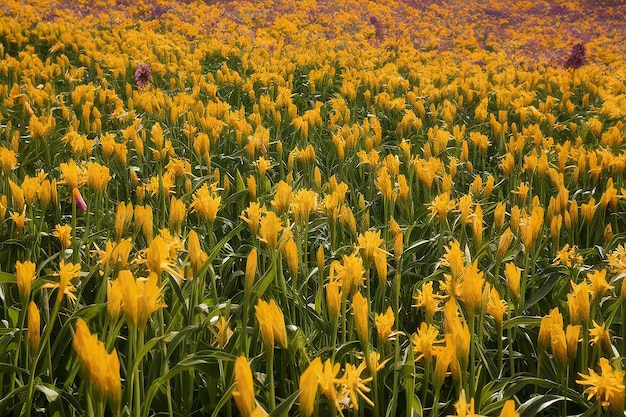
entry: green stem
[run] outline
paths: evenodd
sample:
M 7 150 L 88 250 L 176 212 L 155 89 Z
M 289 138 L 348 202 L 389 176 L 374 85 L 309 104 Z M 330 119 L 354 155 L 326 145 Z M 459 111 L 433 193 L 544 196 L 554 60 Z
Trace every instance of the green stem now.
M 272 351 L 270 352 L 268 349 L 268 367 L 267 374 L 269 386 L 269 413 L 273 412 L 276 407 L 275 393 L 274 372 L 274 356 L 273 347 L 271 347 Z
M 94 412 L 92 395 L 92 391 L 90 386 L 88 386 L 86 395 L 85 395 L 87 403 L 87 416 L 91 417 L 95 416 Z
M 73 263 L 79 262 L 78 255 L 77 228 L 77 218 L 76 201 L 72 195 L 72 225 L 71 223 L 72 229 L 72 259 Z
M 563 377 L 562 375 L 563 380 L 562 382 L 564 390 L 563 395 L 564 395 L 563 408 L 563 416 L 567 416 L 567 398 L 568 398 L 567 394 L 568 390 L 569 374 L 569 366 L 565 364 L 565 368 L 563 371 Z
M 36 369 L 47 341 L 49 339 L 55 319 L 59 312 L 62 299 L 61 297 L 57 297 L 50 319 L 44 329 L 44 332 L 42 337 L 34 359 L 31 366 L 30 371 L 27 394 L 27 398 L 22 408 L 21 415 L 29 417 L 31 413 L 34 390 L 34 385 Z M 52 374 L 52 369 L 47 370 Z
M 400 364 L 400 328 L 399 319 L 400 297 L 401 275 L 400 276 L 401 267 L 400 269 L 401 260 L 396 267 L 396 271 L 394 279 L 394 293 L 395 303 L 396 325 L 396 335 L 394 343 L 394 364 Z M 399 367 L 395 367 L 393 379 L 393 394 L 390 409 L 390 415 L 396 415 L 397 399 L 397 394 L 398 392 L 400 371 Z
M 423 378 L 422 395 L 422 404 L 426 404 L 427 399 L 428 395 L 428 389 L 430 380 L 431 368 L 431 360 L 425 359 L 424 372 Z M 435 415 L 434 413 L 433 416 Z
M 475 333 L 475 315 L 471 314 L 469 318 L 470 330 L 470 348 L 469 369 L 469 373 L 468 390 L 469 398 L 473 398 L 474 394 L 475 384 L 475 339 L 474 341 Z
M 514 356 L 513 346 L 514 330 L 511 326 L 508 330 L 508 351 L 509 357 L 510 373 L 511 378 L 515 375 Z M 541 361 L 541 357 L 540 356 L 539 361 Z
M 503 338 L 503 334 L 502 323 L 496 321 L 497 344 L 497 355 L 498 371 L 498 375 L 501 376 L 503 375 L 503 346 L 502 342 Z

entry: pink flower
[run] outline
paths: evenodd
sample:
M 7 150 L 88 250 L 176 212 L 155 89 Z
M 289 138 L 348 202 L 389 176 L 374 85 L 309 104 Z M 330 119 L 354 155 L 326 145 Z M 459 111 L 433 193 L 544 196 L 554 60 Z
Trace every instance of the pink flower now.
M 136 83 L 139 88 L 142 89 L 146 88 L 152 79 L 152 74 L 150 68 L 147 64 L 143 63 L 137 67 L 135 72 L 134 77 Z
M 73 200 L 78 208 L 82 211 L 85 212 L 87 209 L 87 205 L 79 191 L 78 188 L 73 188 L 72 193 Z

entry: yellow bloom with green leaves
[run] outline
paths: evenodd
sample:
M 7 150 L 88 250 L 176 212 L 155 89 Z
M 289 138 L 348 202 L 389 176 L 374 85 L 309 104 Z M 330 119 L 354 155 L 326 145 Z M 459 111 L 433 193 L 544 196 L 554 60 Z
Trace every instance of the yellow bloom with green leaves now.
M 254 387 L 251 368 L 245 356 L 240 356 L 235 361 L 234 374 L 236 389 L 232 394 L 238 409 L 243 417 L 258 417 L 267 416 L 267 414 L 261 407 L 257 406 L 254 394 Z
M 119 407 L 121 397 L 120 361 L 115 348 L 108 354 L 103 343 L 99 341 L 97 335 L 91 333 L 88 328 L 86 323 L 82 318 L 78 318 L 76 325 L 76 330 L 73 342 L 73 347 L 79 359 L 82 371 L 87 378 L 91 386 L 99 393 L 105 396 L 115 408 Z
M 267 351 L 273 349 L 275 343 L 285 349 L 287 348 L 287 339 L 284 315 L 274 300 L 272 299 L 268 302 L 260 299 L 255 307 L 256 315 L 259 325 L 263 342 Z
M 122 295 L 122 308 L 125 317 L 129 325 L 141 329 L 145 328 L 150 315 L 160 309 L 167 307 L 163 300 L 163 296 L 160 288 L 158 284 L 158 276 L 154 273 L 149 274 L 148 278 L 140 278 L 136 279 L 129 270 L 124 270 L 119 272 L 117 279 L 112 285 L 119 285 Z
M 38 309 L 36 304 L 32 301 L 30 301 L 27 311 L 28 318 L 27 322 L 28 328 L 28 339 L 31 347 L 34 352 L 37 351 L 40 343 L 41 335 L 41 326 L 40 313 Z
M 352 305 L 355 324 L 357 334 L 362 344 L 368 343 L 369 337 L 369 302 L 360 292 L 356 292 L 352 300 Z
M 193 200 L 189 207 L 192 213 L 196 213 L 201 218 L 210 224 L 215 221 L 221 201 L 221 196 L 215 196 L 209 189 L 209 185 L 205 183 L 201 188 L 196 191 L 193 196 Z
M 22 300 L 26 301 L 30 299 L 30 296 L 32 283 L 35 279 L 36 275 L 36 264 L 30 261 L 23 261 L 25 262 L 16 261 L 16 277 L 17 281 L 18 291 Z
M 386 342 L 391 334 L 395 320 L 395 316 L 391 307 L 388 307 L 384 314 L 375 314 L 375 323 L 379 338 L 382 342 Z
M 53 236 L 55 236 L 60 241 L 62 249 L 65 250 L 71 246 L 72 230 L 71 226 L 67 224 L 63 225 L 57 224 L 53 232 Z
M 72 281 L 80 276 L 81 268 L 79 264 L 66 263 L 64 260 L 61 260 L 59 270 L 59 272 L 55 274 L 59 277 L 59 281 L 56 283 L 49 283 L 42 286 L 42 288 L 47 288 L 58 289 L 57 296 L 57 302 L 61 301 L 65 294 L 72 303 L 77 301 L 75 293 L 76 289 Z
M 599 402 L 603 408 L 610 408 L 614 413 L 621 414 L 624 412 L 624 404 L 625 392 L 624 377 L 625 371 L 613 368 L 608 359 L 602 357 L 599 362 L 600 370 L 599 374 L 589 367 L 588 374 L 579 373 L 581 379 L 576 381 L 579 385 L 588 386 L 584 392 L 589 400 L 594 397 Z
M 300 414 L 304 417 L 309 417 L 313 414 L 318 391 L 318 387 L 320 382 L 320 378 L 323 368 L 323 364 L 320 358 L 316 357 L 308 366 L 301 375 L 299 380 L 300 396 Z

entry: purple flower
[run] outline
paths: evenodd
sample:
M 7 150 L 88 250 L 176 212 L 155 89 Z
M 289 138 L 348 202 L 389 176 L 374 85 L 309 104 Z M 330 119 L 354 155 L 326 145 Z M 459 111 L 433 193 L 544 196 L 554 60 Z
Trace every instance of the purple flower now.
M 585 46 L 581 43 L 577 43 L 579 44 L 574 45 L 571 52 L 564 65 L 566 68 L 570 68 L 577 69 L 585 65 L 586 61 L 585 52 Z
M 145 63 L 139 65 L 136 70 L 134 76 L 135 81 L 138 87 L 142 89 L 146 88 L 152 79 L 152 74 L 149 66 Z
M 383 36 L 383 32 L 384 30 L 383 25 L 381 21 L 377 16 L 371 15 L 370 18 L 370 22 L 374 27 L 376 32 L 375 36 L 379 39 Z

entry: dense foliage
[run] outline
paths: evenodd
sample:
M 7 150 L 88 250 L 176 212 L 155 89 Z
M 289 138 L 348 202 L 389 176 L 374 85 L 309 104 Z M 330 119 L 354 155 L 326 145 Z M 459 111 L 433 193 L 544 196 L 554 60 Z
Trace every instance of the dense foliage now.
M 0 414 L 179 416 L 345 415 L 364 416 L 427 415 L 623 415 L 626 344 L 626 233 L 624 172 L 626 168 L 626 7 L 616 2 L 497 2 L 342 1 L 170 2 L 160 1 L 8 2 L 0 10 Z

